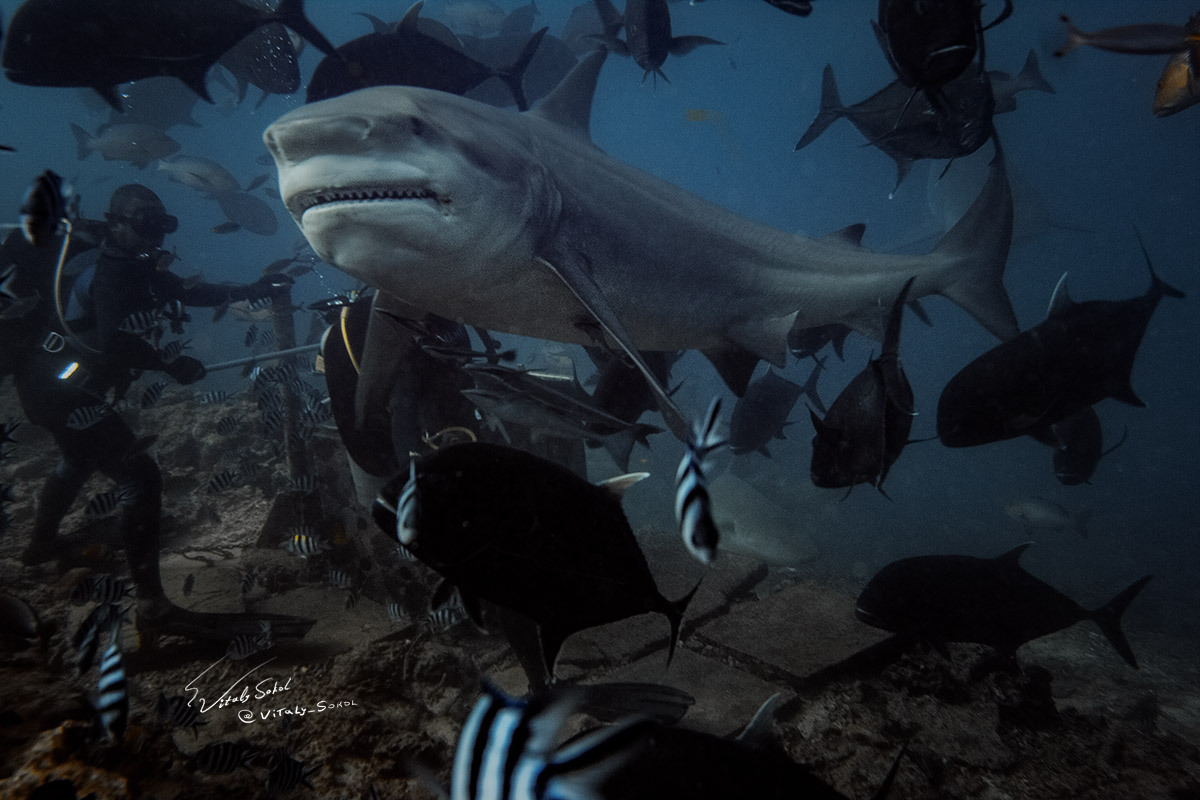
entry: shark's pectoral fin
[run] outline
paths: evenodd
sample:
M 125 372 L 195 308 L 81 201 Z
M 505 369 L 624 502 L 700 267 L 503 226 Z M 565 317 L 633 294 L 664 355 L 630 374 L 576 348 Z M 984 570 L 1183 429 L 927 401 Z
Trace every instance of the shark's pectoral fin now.
M 786 365 L 787 347 L 787 337 L 797 318 L 799 312 L 793 312 L 787 315 L 754 320 L 736 324 L 726 329 L 725 335 L 729 340 L 774 365 L 781 368 Z
M 555 264 L 539 256 L 537 260 L 559 278 L 594 317 L 607 334 L 621 347 L 647 381 L 654 395 L 668 427 L 681 442 L 687 442 L 689 430 L 686 420 L 657 377 L 645 362 L 619 319 L 580 259 L 568 257 Z

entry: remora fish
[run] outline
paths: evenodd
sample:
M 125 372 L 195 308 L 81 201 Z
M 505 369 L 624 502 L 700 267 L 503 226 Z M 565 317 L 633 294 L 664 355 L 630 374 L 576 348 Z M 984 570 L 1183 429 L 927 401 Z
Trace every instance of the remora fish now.
M 0 61 L 8 78 L 17 83 L 42 86 L 93 87 L 114 109 L 121 111 L 122 103 L 114 88 L 117 84 L 158 75 L 170 75 L 178 78 L 211 103 L 205 84 L 207 71 L 220 57 L 250 33 L 273 22 L 282 22 L 329 55 L 335 49 L 305 16 L 303 0 L 281 0 L 273 13 L 254 8 L 237 0 L 206 0 L 202 2 L 147 3 L 142 0 L 27 0 L 13 13 Z
M 545 459 L 504 446 L 481 443 L 452 445 L 411 461 L 410 473 L 387 485 L 376 502 L 373 514 L 380 527 L 457 588 L 472 619 L 480 622 L 479 599 L 523 613 L 537 623 L 545 666 L 550 674 L 564 639 L 579 630 L 649 612 L 662 613 L 671 623 L 669 654 L 673 653 L 683 612 L 693 594 L 671 603 L 658 590 L 619 502 L 619 492 L 645 473 L 618 478 L 598 486 Z
M 944 445 L 952 447 L 974 446 L 1017 437 L 1058 422 L 1108 397 L 1139 407 L 1144 406 L 1129 382 L 1137 352 L 1153 313 L 1164 296 L 1183 297 L 1183 293 L 1158 278 L 1143 245 L 1142 251 L 1151 275 L 1151 284 L 1144 296 L 1118 301 L 1093 301 L 1074 303 L 1065 292 L 1065 274 L 1055 292 L 1047 320 L 978 357 L 952 377 L 939 397 L 937 431 Z
M 773 438 L 784 439 L 783 430 L 794 405 L 804 391 L 803 387 L 778 375 L 772 370 L 768 369 L 767 373 L 749 385 L 746 392 L 736 403 L 730 419 L 730 430 L 729 441 L 732 452 L 736 455 L 757 451 L 766 456 L 771 456 L 766 446 Z
M 751 222 L 604 154 L 588 137 L 592 96 L 606 50 L 588 54 L 537 109 L 520 114 L 449 94 L 411 87 L 376 87 L 296 109 L 270 125 L 263 137 L 278 167 L 281 197 L 320 258 L 414 307 L 486 329 L 590 345 L 598 327 L 614 339 L 650 381 L 661 407 L 666 393 L 637 354 L 637 350 L 704 350 L 739 395 L 758 357 L 784 367 L 789 329 L 841 322 L 870 335 L 880 335 L 876 298 L 892 295 L 913 275 L 912 299 L 938 292 L 962 306 L 1000 339 L 1019 331 L 1002 280 L 1012 232 L 1012 201 L 1002 160 L 994 160 L 987 182 L 969 210 L 928 255 L 896 255 L 871 253 L 850 237 L 806 238 Z M 683 438 L 686 424 L 677 418 L 671 430 Z
M 1087 524 L 1092 514 L 1092 509 L 1086 509 L 1074 515 L 1061 505 L 1041 497 L 1035 496 L 1009 502 L 1005 507 L 1006 514 L 1022 523 L 1028 533 L 1032 535 L 1037 529 L 1060 531 L 1072 529 L 1084 539 L 1088 538 Z
M 914 414 L 913 393 L 899 360 L 898 351 L 902 317 L 907 293 L 915 279 L 910 279 L 901 290 L 891 309 L 886 335 L 881 353 L 841 391 L 822 421 L 810 408 L 810 414 L 815 430 L 811 463 L 811 475 L 814 485 L 825 488 L 852 487 L 859 483 L 868 482 L 883 493 L 883 483 L 891 467 L 907 444 Z
M 857 600 L 856 615 L 865 623 L 885 630 L 911 635 L 937 645 L 952 642 L 969 642 L 990 645 L 1005 654 L 1012 654 L 1024 643 L 1071 626 L 1084 619 L 1093 619 L 1127 664 L 1137 669 L 1137 661 L 1119 625 L 1122 613 L 1150 579 L 1150 575 L 1139 579 L 1102 607 L 1089 612 L 1052 587 L 1026 572 L 1019 564 L 1020 555 L 1031 545 L 1027 542 L 993 559 L 951 555 L 918 556 L 893 562 L 875 574 Z

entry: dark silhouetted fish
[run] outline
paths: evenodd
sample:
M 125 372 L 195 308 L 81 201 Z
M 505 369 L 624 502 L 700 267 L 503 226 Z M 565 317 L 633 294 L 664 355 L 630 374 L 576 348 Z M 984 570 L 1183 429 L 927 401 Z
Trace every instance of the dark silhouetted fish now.
M 42 635 L 42 626 L 37 614 L 25 600 L 5 592 L 0 592 L 0 649 L 9 650 L 23 649 L 35 643 Z
M 1081 46 L 1089 46 L 1118 53 L 1150 55 L 1159 54 L 1170 54 L 1188 51 L 1200 43 L 1200 33 L 1190 26 L 1162 24 L 1137 24 L 1114 27 L 1090 33 L 1078 30 L 1066 15 L 1060 15 L 1060 20 L 1067 26 L 1068 42 L 1053 54 L 1058 58 Z
M 236 97 L 239 104 L 243 101 L 248 84 L 262 89 L 264 98 L 271 94 L 291 94 L 300 88 L 301 82 L 296 48 L 287 29 L 281 23 L 271 23 L 261 27 L 242 39 L 220 57 L 219 63 L 233 74 L 237 81 Z M 254 0 L 246 3 L 264 13 L 270 13 L 273 3 L 269 0 Z
M 661 68 L 668 55 L 683 56 L 702 45 L 711 44 L 721 45 L 725 43 L 703 36 L 673 36 L 669 8 L 666 0 L 627 0 L 623 20 L 626 36 L 624 41 L 618 39 L 614 33 L 602 37 L 605 45 L 611 50 L 621 55 L 631 57 L 644 70 L 643 81 L 651 75 L 660 76 L 668 80 Z
M 527 102 L 534 103 L 548 94 L 578 61 L 575 54 L 564 41 L 547 33 L 542 38 L 522 76 L 521 83 Z M 464 35 L 460 37 L 462 49 L 470 57 L 499 71 L 510 69 L 509 65 L 516 64 L 529 41 L 529 33 L 519 34 L 504 34 L 494 37 L 480 38 Z M 500 79 L 485 81 L 467 92 L 465 96 L 499 107 L 515 105 L 513 94 Z
M 521 82 L 523 74 L 545 33 L 545 29 L 531 36 L 519 57 L 508 68 L 497 70 L 470 57 L 460 50 L 422 31 L 418 24 L 418 15 L 423 4 L 418 1 L 390 34 L 372 33 L 344 44 L 320 62 L 308 84 L 305 102 L 312 103 L 371 86 L 390 85 L 418 86 L 462 95 L 491 77 L 498 77 L 506 83 L 521 111 L 528 108 Z
M 202 748 L 195 756 L 196 765 L 201 771 L 211 774 L 226 774 L 232 772 L 239 767 L 248 767 L 260 751 L 242 741 L 223 741 L 209 744 Z
M 782 433 L 797 399 L 804 393 L 804 388 L 778 375 L 769 368 L 765 375 L 750 384 L 746 392 L 736 403 L 731 417 L 729 441 L 733 454 L 740 455 L 755 451 L 769 457 L 768 444 L 774 438 L 786 438 Z
M 229 224 L 243 228 L 253 233 L 264 236 L 273 236 L 278 228 L 277 217 L 271 207 L 259 198 L 246 192 L 237 191 L 220 194 L 216 199 Z M 217 233 L 216 228 L 224 228 L 224 223 L 213 229 Z
M 500 445 L 473 443 L 450 446 L 411 461 L 411 473 L 388 484 L 375 504 L 374 515 L 381 528 L 458 589 L 468 613 L 479 623 L 479 599 L 520 612 L 537 623 L 544 660 L 549 674 L 564 640 L 579 630 L 649 612 L 662 613 L 671 623 L 668 658 L 673 652 L 682 616 L 692 594 L 672 603 L 660 594 L 622 509 L 618 495 L 632 478 L 618 478 L 597 487 L 547 459 Z
M 917 159 L 954 158 L 978 148 L 990 133 L 990 114 L 1008 112 L 1016 109 L 1015 95 L 1020 91 L 1035 90 L 1052 93 L 1053 89 L 1040 74 L 1035 54 L 1031 51 L 1023 68 L 1016 78 L 1005 72 L 990 71 L 985 74 L 991 89 L 985 87 L 978 71 L 969 71 L 942 89 L 943 103 L 942 113 L 935 113 L 925 95 L 912 96 L 912 91 L 899 81 L 895 81 L 864 100 L 850 106 L 843 106 L 831 65 L 824 68 L 820 112 L 795 146 L 798 150 L 812 143 L 836 120 L 846 118 L 876 147 L 897 164 L 897 188 Z
M 983 27 L 980 18 L 981 3 L 976 0 L 879 0 L 878 19 L 872 23 L 879 43 L 900 81 L 907 86 L 922 90 L 936 108 L 940 105 L 938 98 L 941 87 L 963 74 L 976 59 L 976 54 L 982 49 Z M 999 23 L 1012 13 L 1012 0 L 1005 0 L 1005 9 L 988 27 Z
M 1182 293 L 1162 281 L 1155 273 L 1143 246 L 1143 253 L 1151 275 L 1151 284 L 1144 296 L 1118 301 L 1072 302 L 1067 294 L 1064 276 L 1055 292 L 1050 315 L 1043 322 L 981 355 L 952 377 L 939 398 L 937 430 L 943 444 L 952 447 L 980 445 L 1025 435 L 1063 420 L 1108 397 L 1139 407 L 1144 405 L 1131 388 L 1130 378 L 1137 352 L 1149 322 L 1163 296 L 1182 297 Z
M 852 331 L 850 327 L 840 324 L 832 324 L 806 328 L 794 327 L 788 333 L 788 347 L 795 357 L 799 359 L 811 357 L 815 359 L 817 354 L 828 344 L 832 344 L 834 351 L 840 360 L 844 360 L 844 345 L 846 339 Z
M 1101 459 L 1120 447 L 1129 435 L 1127 426 L 1121 438 L 1111 447 L 1105 449 L 1103 443 L 1103 432 L 1098 415 L 1093 408 L 1089 407 L 1050 426 L 1038 434 L 1031 434 L 1034 438 L 1054 448 L 1052 462 L 1056 478 L 1066 486 L 1089 483 Z
M 1022 644 L 1090 619 L 1095 622 L 1125 661 L 1135 669 L 1138 663 L 1120 627 L 1120 619 L 1129 604 L 1150 579 L 1150 575 L 1139 579 L 1102 607 L 1090 611 L 1024 570 L 1019 563 L 1020 556 L 1031 545 L 1027 542 L 993 559 L 953 555 L 922 556 L 903 559 L 885 566 L 870 581 L 857 600 L 856 615 L 865 623 L 889 631 L 906 634 L 939 646 L 949 642 L 966 642 L 990 645 L 1003 654 L 1013 654 Z
M 132 123 L 145 125 L 164 132 L 177 125 L 192 127 L 200 126 L 193 116 L 194 108 L 199 99 L 197 94 L 170 77 L 160 76 L 140 79 L 117 87 L 117 92 L 124 109 L 109 109 L 109 124 Z M 88 92 L 89 97 L 95 96 Z
M 910 278 L 904 285 L 892 306 L 881 353 L 847 385 L 833 402 L 823 421 L 809 410 L 816 433 L 813 439 L 811 474 L 814 485 L 825 488 L 851 487 L 860 483 L 869 483 L 883 493 L 883 483 L 890 468 L 907 444 L 914 414 L 913 393 L 899 360 L 898 351 L 902 317 L 907 294 L 915 279 Z
M 0 61 L 8 78 L 16 83 L 44 86 L 90 86 L 102 95 L 114 109 L 122 109 L 115 85 L 160 74 L 178 77 L 204 99 L 211 101 L 205 85 L 207 71 L 225 53 L 258 28 L 276 21 L 287 25 L 329 55 L 335 49 L 305 16 L 303 0 L 281 0 L 275 10 L 269 13 L 235 0 L 206 0 L 202 2 L 147 3 L 142 0 L 27 0 L 13 14 Z

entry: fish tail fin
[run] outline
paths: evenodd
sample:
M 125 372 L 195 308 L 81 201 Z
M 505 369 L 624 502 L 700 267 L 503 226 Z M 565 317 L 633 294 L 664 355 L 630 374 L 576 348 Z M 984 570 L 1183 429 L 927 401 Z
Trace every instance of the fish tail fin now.
M 810 404 L 823 414 L 827 413 L 827 409 L 819 395 L 818 386 L 818 382 L 820 375 L 824 369 L 828 356 L 817 359 L 814 356 L 815 364 L 808 378 L 802 387 L 802 392 L 809 400 Z
M 1176 298 L 1185 298 L 1185 294 L 1161 279 L 1154 269 L 1142 236 L 1138 227 L 1134 225 L 1134 231 L 1144 258 L 1146 265 L 1151 277 L 1151 286 L 1147 294 L 1156 299 L 1160 299 L 1164 296 Z
M 1145 576 L 1132 584 L 1103 606 L 1090 613 L 1089 617 L 1095 621 L 1115 649 L 1132 668 L 1138 668 L 1136 658 L 1120 627 L 1120 620 L 1128 606 L 1150 580 L 1152 576 Z
M 77 155 L 79 160 L 83 160 L 87 158 L 92 149 L 90 145 L 91 135 L 84 129 L 77 124 L 71 123 L 70 127 L 77 141 Z
M 823 72 L 820 108 L 817 116 L 795 146 L 794 150 L 799 150 L 816 140 L 832 123 L 843 116 L 845 109 L 841 101 L 832 66 L 827 63 Z
M 331 42 L 319 31 L 307 17 L 304 8 L 304 0 L 280 0 L 274 12 L 264 18 L 264 22 L 271 21 L 278 21 L 294 31 L 315 46 L 324 53 L 335 58 L 340 58 Z
M 683 616 L 688 606 L 700 587 L 702 581 L 698 581 L 694 587 L 686 595 L 675 601 L 668 601 L 664 613 L 669 617 L 671 629 L 668 649 L 667 666 L 669 667 L 674 655 L 677 643 L 679 639 Z
M 1062 57 L 1076 48 L 1086 44 L 1085 38 L 1081 31 L 1074 27 L 1067 15 L 1062 14 L 1059 19 L 1066 25 L 1068 37 L 1067 42 L 1058 50 L 1053 53 L 1054 57 Z
M 985 185 L 962 217 L 939 241 L 933 253 L 950 262 L 936 291 L 965 310 L 1002 341 L 1017 336 L 1019 328 L 1013 308 L 1003 283 L 1004 271 L 1012 239 L 1013 227 L 1013 200 L 999 140 L 993 135 L 996 151 Z
M 623 472 L 629 472 L 628 463 L 637 435 L 636 429 L 630 428 L 605 437 L 603 441 L 603 446 Z
M 1016 79 L 1017 90 L 1034 90 L 1052 94 L 1056 93 L 1055 89 L 1044 77 L 1040 72 L 1039 63 L 1035 50 L 1031 49 L 1023 66 Z
M 548 31 L 548 27 L 544 27 L 538 31 L 532 34 L 515 61 L 507 67 L 499 71 L 499 76 L 509 88 L 520 111 L 525 111 L 529 108 L 523 87 L 523 80 L 524 74 L 530 62 L 536 53 L 541 42 Z
M 1093 513 L 1093 509 L 1087 508 L 1079 512 L 1075 520 L 1075 530 L 1082 538 L 1087 539 L 1088 535 L 1087 525 Z

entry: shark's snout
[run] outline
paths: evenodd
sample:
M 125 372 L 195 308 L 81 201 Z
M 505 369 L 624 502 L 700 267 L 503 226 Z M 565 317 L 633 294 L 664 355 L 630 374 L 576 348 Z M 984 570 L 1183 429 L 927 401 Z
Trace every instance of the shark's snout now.
M 278 164 L 298 163 L 316 155 L 353 154 L 364 152 L 369 146 L 368 141 L 372 127 L 371 120 L 364 116 L 344 115 L 317 116 L 281 120 L 268 127 L 264 135 L 264 142 Z

